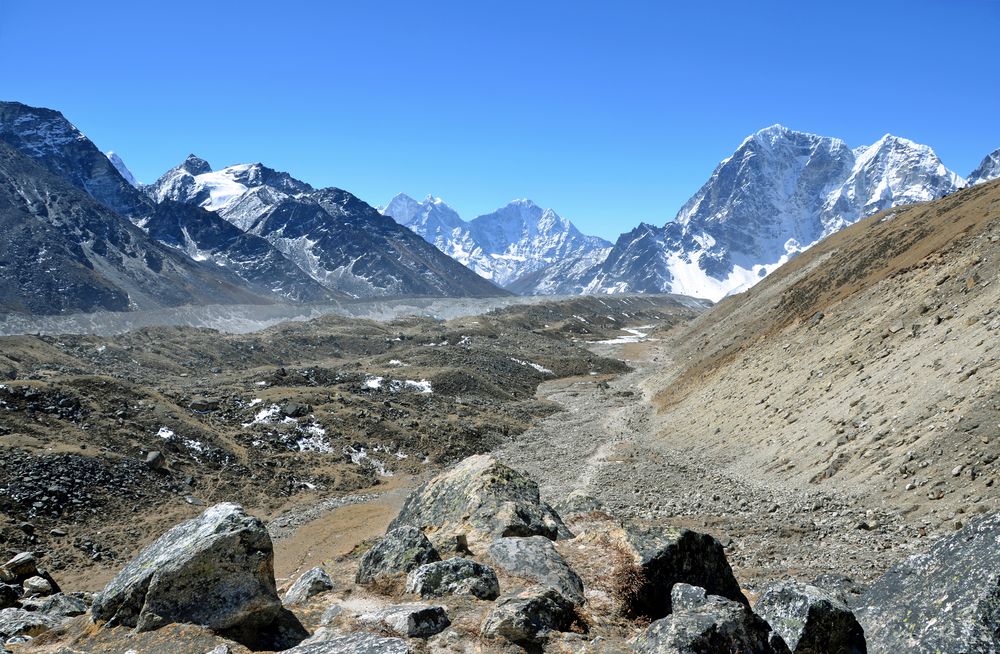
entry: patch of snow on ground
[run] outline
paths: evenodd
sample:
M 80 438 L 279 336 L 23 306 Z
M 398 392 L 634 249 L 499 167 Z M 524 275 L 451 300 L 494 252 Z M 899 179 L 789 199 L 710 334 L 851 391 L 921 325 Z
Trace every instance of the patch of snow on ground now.
M 260 411 L 254 416 L 253 420 L 247 423 L 243 423 L 242 427 L 246 428 L 256 424 L 264 424 L 272 422 L 276 416 L 280 414 L 280 409 L 277 404 L 273 404 L 268 407 Z
M 596 341 L 596 343 L 603 344 L 621 344 L 636 343 L 648 339 L 648 332 L 642 331 L 653 328 L 653 325 L 647 325 L 643 326 L 630 328 L 622 328 L 630 336 L 623 336 L 608 340 Z
M 369 456 L 367 450 L 363 447 L 356 449 L 350 446 L 346 446 L 343 451 L 350 459 L 352 463 L 361 466 L 369 466 L 376 470 L 379 475 L 388 477 L 393 475 L 392 471 L 387 470 L 384 464 L 380 461 Z
M 164 426 L 159 429 L 156 435 L 161 438 L 167 440 L 171 439 L 176 435 L 173 431 L 168 428 Z
M 397 359 L 393 359 L 388 362 L 388 366 L 399 367 L 408 367 L 410 364 L 405 363 Z
M 383 379 L 382 377 L 367 377 L 363 384 L 364 388 L 369 389 L 376 390 L 381 388 Z
M 546 374 L 554 374 L 553 371 L 539 364 L 521 360 L 510 356 L 510 360 L 520 365 L 530 367 L 541 373 Z

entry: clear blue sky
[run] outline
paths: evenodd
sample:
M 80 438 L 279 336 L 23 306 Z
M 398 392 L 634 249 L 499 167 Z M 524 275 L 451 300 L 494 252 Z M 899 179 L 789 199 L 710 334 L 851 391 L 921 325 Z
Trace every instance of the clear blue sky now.
M 399 192 L 440 195 L 468 219 L 525 196 L 573 220 L 584 231 L 612 238 L 641 220 L 664 224 L 746 135 L 773 122 L 866 145 L 888 131 L 933 146 L 948 166 L 964 175 L 1000 143 L 1000 4 L 998 0 L 795 2 L 550 2 L 544 1 L 358 2 L 136 2 L 0 0 L 0 97 L 59 109 L 103 149 L 116 149 L 141 181 L 151 181 L 193 151 L 217 166 L 258 160 L 316 185 L 337 185 L 377 205 Z

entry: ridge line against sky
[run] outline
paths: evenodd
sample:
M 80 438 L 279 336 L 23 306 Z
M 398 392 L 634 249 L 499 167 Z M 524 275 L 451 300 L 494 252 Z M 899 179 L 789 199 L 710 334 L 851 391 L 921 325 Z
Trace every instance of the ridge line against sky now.
M 589 2 L 430 3 L 273 3 L 253 0 L 234 6 L 180 0 L 164 5 L 111 1 L 90 3 L 7 0 L 0 4 L 0 56 L 13 64 L 0 68 L 0 97 L 60 110 L 103 150 L 115 150 L 140 180 L 150 183 L 193 151 L 216 167 L 258 161 L 317 186 L 339 186 L 378 206 L 400 191 L 417 198 L 440 196 L 467 221 L 525 196 L 571 220 L 584 232 L 612 240 L 641 222 L 666 223 L 746 136 L 770 124 L 843 139 L 852 147 L 871 144 L 887 132 L 931 146 L 948 167 L 964 177 L 1000 142 L 1000 124 L 990 113 L 1000 102 L 1000 60 L 991 52 L 1000 29 L 1000 1 L 986 0 L 812 3 L 723 1 L 710 4 L 638 2 L 615 6 Z

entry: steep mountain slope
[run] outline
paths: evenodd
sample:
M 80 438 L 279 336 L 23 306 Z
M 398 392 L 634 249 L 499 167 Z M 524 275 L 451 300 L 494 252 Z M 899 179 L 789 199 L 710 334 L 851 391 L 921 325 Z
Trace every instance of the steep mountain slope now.
M 968 180 L 969 185 L 973 185 L 978 184 L 998 178 L 1000 178 L 1000 149 L 997 149 L 985 157 L 978 167 L 969 175 Z
M 412 232 L 345 191 L 332 188 L 316 190 L 312 186 L 258 163 L 231 166 L 215 171 L 203 160 L 192 155 L 145 190 L 158 202 L 175 201 L 212 210 L 241 230 L 264 239 L 326 289 L 358 297 L 371 297 L 401 295 L 468 296 L 480 297 L 502 295 L 504 291 L 469 271 Z
M 670 291 L 717 300 L 731 292 L 749 287 L 789 259 L 821 239 L 866 216 L 889 207 L 942 197 L 965 185 L 963 179 L 946 169 L 930 148 L 888 134 L 872 145 L 851 150 L 842 140 L 793 131 L 778 125 L 760 131 L 745 140 L 732 156 L 721 162 L 705 185 L 681 208 L 674 221 L 661 228 L 647 226 L 621 236 L 606 260 L 573 283 L 591 293 Z
M 568 260 L 596 262 L 594 252 L 611 246 L 601 238 L 584 235 L 570 222 L 549 209 L 543 209 L 529 200 L 516 200 L 490 214 L 483 215 L 467 222 L 439 198 L 429 196 L 420 203 L 404 194 L 398 194 L 380 211 L 419 234 L 438 248 L 482 276 L 502 286 L 510 285 L 516 280 L 552 264 L 565 264 Z
M 225 283 L 234 283 L 233 274 L 244 281 L 248 289 L 285 299 L 300 301 L 316 301 L 331 298 L 331 292 L 323 288 L 259 237 L 238 234 L 225 220 L 210 212 L 192 212 L 182 205 L 158 206 L 136 187 L 130 173 L 119 158 L 112 153 L 104 154 L 59 112 L 4 101 L 0 105 L 0 138 L 53 173 L 86 192 L 96 200 L 145 229 L 157 240 L 197 258 L 218 265 Z
M 1000 354 L 995 346 L 1000 328 L 1000 182 L 978 185 L 932 202 L 891 209 L 838 232 L 792 260 L 748 292 L 725 299 L 678 337 L 675 371 L 663 379 L 658 402 L 671 429 L 661 436 L 670 447 L 696 447 L 731 458 L 744 472 L 800 487 L 827 486 L 868 495 L 871 507 L 884 503 L 924 521 L 927 531 L 952 529 L 955 522 L 1000 505 L 1000 489 L 994 486 L 1000 459 Z
M 195 261 L 150 239 L 144 232 L 67 181 L 43 168 L 36 162 L 0 140 L 0 311 L 49 314 L 78 311 L 109 310 L 122 311 L 135 308 L 156 308 L 190 304 L 264 302 L 261 297 L 247 290 L 236 277 Z
M 135 219 L 148 214 L 149 206 L 145 199 L 116 169 L 110 160 L 85 136 L 59 112 L 50 109 L 33 107 L 17 102 L 0 102 L 0 139 L 75 186 L 84 190 L 93 198 L 125 217 Z

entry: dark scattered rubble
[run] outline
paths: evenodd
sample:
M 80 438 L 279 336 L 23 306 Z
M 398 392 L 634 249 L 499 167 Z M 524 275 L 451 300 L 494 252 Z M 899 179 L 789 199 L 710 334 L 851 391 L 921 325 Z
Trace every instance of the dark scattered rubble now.
M 18 598 L 0 612 L 0 633 L 11 643 L 64 629 L 75 620 L 94 620 L 98 630 L 78 633 L 75 645 L 91 653 L 88 641 L 130 626 L 137 632 L 167 630 L 178 622 L 209 630 L 204 637 L 221 651 L 278 650 L 294 654 L 451 651 L 503 652 L 594 651 L 645 654 L 862 654 L 866 652 L 996 652 L 1000 613 L 994 611 L 996 516 L 988 516 L 890 572 L 862 596 L 858 617 L 840 597 L 857 589 L 845 576 L 819 580 L 825 587 L 788 580 L 772 585 L 751 605 L 741 592 L 715 539 L 687 530 L 617 519 L 594 511 L 571 523 L 581 533 L 555 541 L 540 535 L 500 536 L 488 550 L 469 550 L 444 562 L 418 527 L 396 527 L 353 563 L 366 585 L 340 587 L 322 567 L 308 570 L 286 591 L 284 609 L 274 588 L 272 544 L 262 524 L 234 504 L 219 504 L 170 530 L 127 565 L 94 601 L 87 619 L 79 615 L 89 605 L 87 596 L 61 594 L 55 586 L 32 598 L 28 590 L 42 574 L 33 555 L 23 553 L 0 568 L 0 580 L 16 589 Z M 600 563 L 616 557 L 629 563 L 638 576 L 613 578 L 663 614 L 653 621 L 616 613 L 602 597 L 616 588 L 602 584 Z M 409 497 L 409 511 L 419 511 L 424 500 L 435 506 L 465 506 L 469 485 L 450 483 L 429 496 L 420 488 Z M 497 466 L 478 460 L 455 467 L 464 482 L 488 488 L 497 483 Z M 515 514 L 536 509 L 530 494 L 503 494 L 504 484 L 497 491 Z M 408 585 L 382 584 L 374 570 L 382 568 L 397 581 L 408 571 Z M 473 531 L 482 525 L 452 520 Z M 483 562 L 499 563 L 499 575 Z M 437 480 L 456 480 L 451 470 Z M 669 602 L 662 596 L 660 584 L 669 590 Z M 565 560 L 557 549 L 575 553 Z

